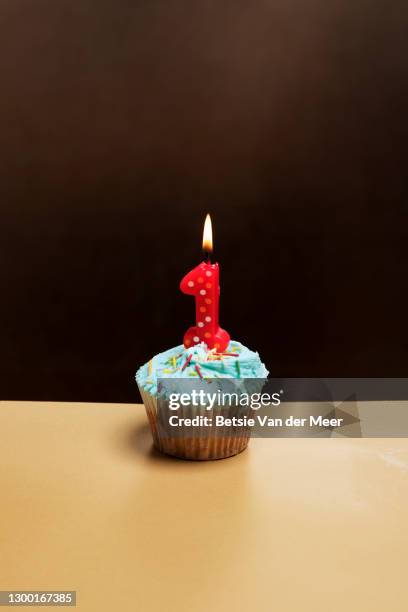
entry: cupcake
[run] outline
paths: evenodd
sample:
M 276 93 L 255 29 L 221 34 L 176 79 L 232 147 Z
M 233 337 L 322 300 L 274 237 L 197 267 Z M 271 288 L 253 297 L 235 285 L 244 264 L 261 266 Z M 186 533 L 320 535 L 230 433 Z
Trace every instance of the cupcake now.
M 229 382 L 234 385 L 244 387 L 256 383 L 258 392 L 267 378 L 268 373 L 257 352 L 252 351 L 237 341 L 231 341 L 222 353 L 208 347 L 204 342 L 188 347 L 180 345 L 155 356 L 137 371 L 136 379 L 146 410 L 155 447 L 163 453 L 185 459 L 196 460 L 211 460 L 224 458 L 238 454 L 247 447 L 251 431 L 249 426 L 242 424 L 231 424 L 232 419 L 228 419 L 225 425 L 217 426 L 217 416 L 224 420 L 222 416 L 238 414 L 234 408 L 223 405 L 212 404 L 210 411 L 205 405 L 178 406 L 177 419 L 180 423 L 194 419 L 198 425 L 181 425 L 177 427 L 168 427 L 169 420 L 161 418 L 160 406 L 167 404 L 161 386 L 174 391 L 185 391 L 186 384 L 213 390 Z M 239 407 L 239 415 L 244 416 L 253 411 L 248 407 Z

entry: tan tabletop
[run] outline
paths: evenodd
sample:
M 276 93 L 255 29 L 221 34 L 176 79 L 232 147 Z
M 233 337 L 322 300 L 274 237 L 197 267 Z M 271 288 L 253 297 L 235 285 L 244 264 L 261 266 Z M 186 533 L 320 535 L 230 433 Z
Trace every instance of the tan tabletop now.
M 399 439 L 253 439 L 248 450 L 234 458 L 213 462 L 187 462 L 161 456 L 152 450 L 143 407 L 135 405 L 4 402 L 0 404 L 1 450 L 0 590 L 77 590 L 77 609 L 89 612 L 144 612 L 307 611 L 406 612 L 408 605 L 407 568 L 408 548 L 408 441 Z

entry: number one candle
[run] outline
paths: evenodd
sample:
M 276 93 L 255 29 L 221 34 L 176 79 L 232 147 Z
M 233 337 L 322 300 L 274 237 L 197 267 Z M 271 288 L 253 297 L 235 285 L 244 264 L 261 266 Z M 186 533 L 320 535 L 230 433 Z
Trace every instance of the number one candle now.
M 207 214 L 204 226 L 203 241 L 203 250 L 207 258 L 183 278 L 180 284 L 181 291 L 186 294 L 195 296 L 196 312 L 196 325 L 188 329 L 184 336 L 184 344 L 186 348 L 204 341 L 210 350 L 215 348 L 217 352 L 225 351 L 231 338 L 227 332 L 219 327 L 219 296 L 220 292 L 219 281 L 219 268 L 218 263 L 211 264 L 210 255 L 213 249 L 212 244 L 212 228 L 210 215 Z

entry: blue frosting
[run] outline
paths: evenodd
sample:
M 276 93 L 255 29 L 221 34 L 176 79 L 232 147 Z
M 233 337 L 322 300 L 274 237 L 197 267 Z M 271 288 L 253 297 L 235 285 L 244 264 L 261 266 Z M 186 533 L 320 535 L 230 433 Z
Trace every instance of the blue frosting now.
M 257 352 L 252 351 L 237 341 L 231 341 L 225 352 L 235 353 L 231 356 L 224 355 L 220 360 L 213 359 L 214 352 L 209 350 L 203 342 L 187 349 L 182 345 L 177 346 L 155 356 L 151 360 L 140 367 L 136 374 L 136 380 L 138 385 L 153 396 L 157 396 L 157 379 L 170 377 L 175 378 L 187 378 L 199 376 L 195 367 L 198 364 L 200 372 L 204 378 L 231 378 L 235 379 L 254 378 L 266 378 L 268 373 Z M 186 368 L 181 369 L 191 354 L 191 358 Z

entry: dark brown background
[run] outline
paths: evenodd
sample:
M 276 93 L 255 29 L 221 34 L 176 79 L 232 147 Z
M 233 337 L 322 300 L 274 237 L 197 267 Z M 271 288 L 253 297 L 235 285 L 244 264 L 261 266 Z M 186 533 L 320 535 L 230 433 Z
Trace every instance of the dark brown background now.
M 408 5 L 401 1 L 286 0 L 277 2 L 162 0 L 139 1 L 4 0 L 0 10 L 0 157 L 1 253 L 1 399 L 135 401 L 139 398 L 133 380 L 134 370 L 153 354 L 181 342 L 183 332 L 194 320 L 193 300 L 177 291 L 181 276 L 199 262 L 202 225 L 207 210 L 213 214 L 217 256 L 222 268 L 221 322 L 234 338 L 258 349 L 274 376 L 404 376 L 408 375 L 407 289 L 407 188 L 406 184 Z

